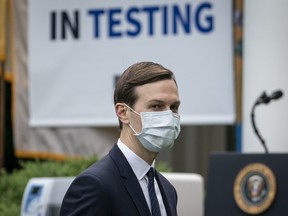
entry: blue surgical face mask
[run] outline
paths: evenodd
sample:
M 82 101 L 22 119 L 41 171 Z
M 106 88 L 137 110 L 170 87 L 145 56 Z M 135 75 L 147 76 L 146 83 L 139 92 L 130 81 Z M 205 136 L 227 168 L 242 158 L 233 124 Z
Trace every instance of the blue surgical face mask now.
M 177 138 L 180 132 L 180 118 L 179 114 L 174 113 L 170 110 L 166 111 L 148 112 L 141 112 L 140 114 L 135 111 L 127 105 L 125 104 L 128 108 L 141 117 L 142 129 L 140 133 L 137 133 L 134 129 L 131 124 L 129 124 L 130 128 L 134 131 L 135 135 L 143 146 L 150 151 L 154 152 L 158 152 L 162 150 L 162 149 L 166 149 L 171 148 L 174 144 L 175 139 Z

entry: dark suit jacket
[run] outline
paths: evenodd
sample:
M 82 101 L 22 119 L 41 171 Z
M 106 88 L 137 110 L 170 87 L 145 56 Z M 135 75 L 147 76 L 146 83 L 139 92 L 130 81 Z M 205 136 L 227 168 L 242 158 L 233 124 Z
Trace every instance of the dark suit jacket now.
M 123 154 L 116 144 L 106 156 L 80 174 L 72 183 L 65 195 L 61 208 L 60 216 L 86 216 L 90 215 L 107 216 L 139 216 L 137 215 L 146 216 L 151 215 L 139 182 L 131 167 Z M 177 214 L 176 208 L 177 200 L 176 190 L 166 178 L 158 172 L 156 172 L 156 178 L 161 192 L 168 216 L 176 216 Z

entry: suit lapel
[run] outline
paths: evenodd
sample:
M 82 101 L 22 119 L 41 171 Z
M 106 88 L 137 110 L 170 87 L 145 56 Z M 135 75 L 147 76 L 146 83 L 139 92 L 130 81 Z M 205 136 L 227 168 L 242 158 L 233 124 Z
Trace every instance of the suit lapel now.
M 172 203 L 174 202 L 171 196 L 168 194 L 167 193 L 168 190 L 165 189 L 165 185 L 164 185 L 163 181 L 159 180 L 161 179 L 161 177 L 157 171 L 155 176 L 159 187 L 159 188 L 161 192 L 162 197 L 165 207 L 167 215 L 167 216 L 171 216 L 176 215 L 171 212 L 174 212 L 173 209 Z
M 145 216 L 150 215 L 150 211 L 143 193 L 142 188 L 141 188 L 137 179 L 134 174 L 134 177 L 128 177 L 124 184 L 133 201 L 137 207 L 139 211 L 140 215 L 141 215 Z M 136 178 L 136 182 L 135 180 Z
M 116 166 L 118 167 L 121 178 L 122 177 L 124 185 L 130 195 L 132 200 L 137 208 L 139 212 L 139 214 L 145 216 L 150 215 L 150 211 L 145 198 L 141 187 L 139 183 L 137 178 L 128 162 L 123 154 L 120 150 L 116 144 L 111 150 L 109 154 L 110 156 L 113 160 Z

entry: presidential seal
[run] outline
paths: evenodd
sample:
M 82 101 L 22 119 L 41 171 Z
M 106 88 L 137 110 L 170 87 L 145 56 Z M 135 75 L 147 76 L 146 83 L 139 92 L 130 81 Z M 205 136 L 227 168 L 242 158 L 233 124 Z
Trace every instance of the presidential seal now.
M 253 163 L 244 167 L 238 174 L 235 180 L 234 185 L 234 198 L 239 208 L 243 211 L 247 213 L 252 215 L 256 215 L 264 212 L 270 207 L 274 200 L 276 193 L 276 180 L 274 175 L 271 169 L 267 166 L 261 163 Z

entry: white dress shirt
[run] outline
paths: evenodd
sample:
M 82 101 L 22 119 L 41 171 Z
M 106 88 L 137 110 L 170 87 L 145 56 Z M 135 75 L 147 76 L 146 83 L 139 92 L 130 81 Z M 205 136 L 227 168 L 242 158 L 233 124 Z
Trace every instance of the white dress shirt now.
M 151 166 L 145 161 L 137 155 L 130 149 L 119 139 L 118 140 L 117 145 L 122 152 L 126 158 L 137 178 L 144 194 L 146 201 L 151 213 L 151 206 L 149 194 L 148 189 L 148 178 L 146 175 L 149 170 Z M 167 216 L 166 211 L 162 197 L 157 181 L 155 179 L 154 183 L 155 185 L 155 189 L 160 208 L 161 214 L 161 216 Z M 154 161 L 152 165 L 153 168 L 154 166 Z

